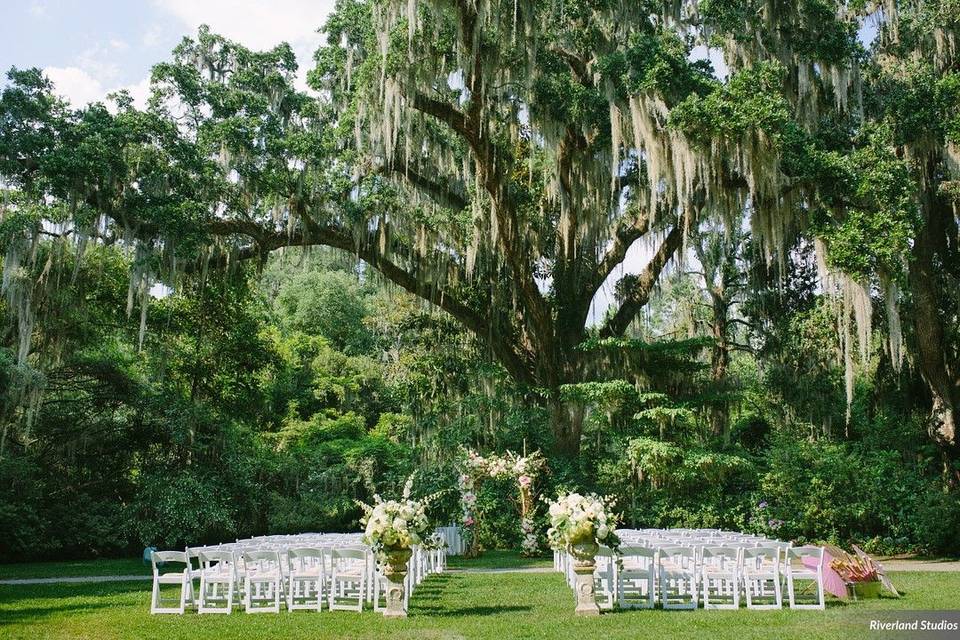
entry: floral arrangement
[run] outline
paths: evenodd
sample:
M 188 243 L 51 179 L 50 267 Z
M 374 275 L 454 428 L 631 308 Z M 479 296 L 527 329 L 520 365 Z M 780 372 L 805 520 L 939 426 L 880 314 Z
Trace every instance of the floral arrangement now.
M 460 493 L 461 515 L 460 527 L 463 540 L 465 545 L 469 548 L 473 537 L 473 533 L 476 522 L 476 504 L 477 500 L 476 489 L 476 482 L 472 476 L 466 473 L 462 473 L 459 477 L 458 486 Z
M 484 457 L 471 450 L 466 450 L 461 460 L 458 487 L 460 492 L 461 514 L 460 530 L 469 555 L 474 555 L 478 551 L 475 545 L 475 528 L 478 520 L 476 508 L 478 488 L 483 479 L 512 477 L 516 479 L 520 494 L 521 530 L 523 535 L 522 548 L 524 555 L 535 555 L 540 549 L 533 518 L 533 484 L 536 476 L 544 465 L 544 459 L 538 451 L 528 456 L 519 456 L 510 452 L 503 456 L 494 456 Z
M 555 549 L 563 549 L 572 544 L 595 542 L 616 549 L 619 545 L 619 540 L 614 531 L 618 521 L 618 516 L 612 512 L 612 499 L 591 494 L 568 493 L 559 497 L 549 504 L 549 511 L 551 526 L 547 533 L 551 547 Z
M 829 566 L 838 573 L 845 582 L 852 583 L 874 582 L 879 580 L 879 575 L 877 566 L 869 557 L 855 557 L 847 555 L 847 557 L 833 559 Z
M 401 500 L 384 500 L 378 495 L 374 494 L 374 504 L 370 505 L 357 501 L 365 514 L 361 517 L 361 523 L 365 528 L 363 541 L 371 547 L 378 558 L 382 562 L 390 549 L 408 549 L 415 545 L 430 544 L 432 528 L 426 514 L 426 509 L 440 494 L 436 493 L 419 500 L 411 499 L 411 493 L 414 476 L 412 474 L 405 483 Z
M 540 546 L 534 523 L 533 518 L 528 516 L 521 519 L 521 530 L 523 534 L 523 539 L 521 543 L 521 549 L 523 554 L 528 556 L 535 555 L 539 552 Z

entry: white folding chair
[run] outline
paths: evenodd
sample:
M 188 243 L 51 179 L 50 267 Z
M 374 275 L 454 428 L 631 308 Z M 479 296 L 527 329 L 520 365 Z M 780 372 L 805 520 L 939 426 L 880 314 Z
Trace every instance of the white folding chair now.
M 199 550 L 194 548 L 186 547 L 185 552 L 188 562 L 189 577 L 192 596 L 189 603 L 192 608 L 196 609 L 198 605 L 198 600 L 196 596 L 199 592 L 199 587 L 198 583 L 202 570 L 202 564 L 199 558 Z
M 198 555 L 201 564 L 200 583 L 200 590 L 198 604 L 198 613 L 231 613 L 236 585 L 236 563 L 232 552 L 223 550 L 199 550 Z
M 244 585 L 244 605 L 247 613 L 279 613 L 283 590 L 283 578 L 279 552 L 275 550 L 246 551 L 242 555 L 245 568 Z
M 705 546 L 700 550 L 701 562 L 701 590 L 705 609 L 738 609 L 740 600 L 740 549 L 736 547 Z
M 656 596 L 655 584 L 656 562 L 656 550 L 642 546 L 627 545 L 620 548 L 621 560 L 621 565 L 618 571 L 618 580 L 617 589 L 619 605 L 621 609 L 636 608 L 654 608 Z
M 742 552 L 742 576 L 746 600 L 747 609 L 782 609 L 781 564 L 781 554 L 779 546 L 745 547 Z M 771 586 L 768 592 L 768 582 Z
M 825 609 L 825 597 L 823 583 L 824 547 L 803 546 L 787 548 L 785 568 L 789 602 L 789 607 L 797 609 Z M 796 585 L 797 581 L 812 581 L 816 591 L 816 600 L 812 603 L 797 603 L 796 596 Z
M 329 610 L 345 610 L 362 611 L 367 581 L 367 553 L 365 549 L 359 548 L 341 548 L 333 547 L 331 554 L 331 581 L 329 595 Z
M 664 609 L 696 609 L 699 603 L 698 596 L 697 552 L 693 546 L 674 545 L 660 547 L 658 555 L 658 581 L 660 585 L 660 595 L 661 603 Z
M 291 548 L 287 550 L 288 573 L 286 593 L 288 611 L 301 610 L 312 610 L 321 611 L 326 577 L 324 555 L 323 549 L 309 547 Z
M 594 579 L 595 583 L 595 593 L 598 606 L 602 609 L 613 609 L 614 604 L 617 600 L 617 587 L 618 583 L 617 572 L 618 568 L 617 558 L 613 550 L 606 546 L 601 545 L 595 557 Z
M 190 577 L 190 569 L 189 558 L 185 552 L 173 551 L 155 551 L 150 554 L 153 573 L 153 582 L 151 602 L 151 614 L 160 614 L 169 613 L 184 614 L 187 603 L 193 601 L 193 586 Z M 172 601 L 163 597 L 161 585 L 180 585 L 179 597 L 171 602 L 179 602 L 178 606 L 164 606 L 165 602 Z M 161 573 L 161 563 L 164 569 L 170 569 L 165 565 L 170 564 L 177 565 L 171 569 Z

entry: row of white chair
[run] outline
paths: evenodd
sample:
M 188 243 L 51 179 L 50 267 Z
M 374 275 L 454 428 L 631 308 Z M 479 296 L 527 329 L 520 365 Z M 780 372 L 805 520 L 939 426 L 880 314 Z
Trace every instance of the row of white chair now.
M 601 547 L 594 578 L 599 602 L 603 608 L 653 608 L 658 601 L 664 609 L 697 609 L 701 600 L 705 609 L 737 609 L 741 602 L 741 595 L 745 596 L 747 609 L 781 608 L 783 604 L 782 592 L 785 583 L 790 608 L 824 609 L 825 605 L 823 582 L 824 549 L 820 547 L 794 547 L 779 545 L 757 546 L 679 545 L 639 546 L 625 543 L 617 556 L 610 548 Z M 557 567 L 565 573 L 568 583 L 574 586 L 573 560 L 566 552 L 555 555 Z M 813 602 L 800 602 L 798 584 L 810 583 L 815 592 Z
M 325 603 L 328 610 L 344 609 L 362 611 L 365 601 L 373 604 L 374 611 L 382 609 L 386 591 L 386 582 L 369 547 L 355 545 L 291 546 L 260 540 L 182 551 L 160 551 L 152 553 L 153 579 L 151 613 L 183 613 L 190 607 L 201 613 L 231 613 L 234 605 L 239 603 L 248 613 L 279 612 L 281 603 L 285 603 L 289 611 L 300 609 L 322 610 Z M 445 554 L 443 548 L 429 549 L 415 547 L 408 568 L 405 593 L 407 602 L 412 590 L 425 576 L 445 569 Z M 178 598 L 172 601 L 163 595 L 162 584 L 180 586 Z

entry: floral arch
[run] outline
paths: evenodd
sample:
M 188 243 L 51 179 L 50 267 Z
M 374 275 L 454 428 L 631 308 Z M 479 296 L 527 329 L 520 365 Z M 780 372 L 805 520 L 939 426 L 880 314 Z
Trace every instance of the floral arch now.
M 521 531 L 523 535 L 522 548 L 523 555 L 535 555 L 539 550 L 539 543 L 534 524 L 534 482 L 545 466 L 545 460 L 539 451 L 521 456 L 508 451 L 505 455 L 482 456 L 472 450 L 465 450 L 459 465 L 459 487 L 462 516 L 459 524 L 467 556 L 474 557 L 480 552 L 475 533 L 479 515 L 477 509 L 477 492 L 485 479 L 513 477 L 518 487 Z

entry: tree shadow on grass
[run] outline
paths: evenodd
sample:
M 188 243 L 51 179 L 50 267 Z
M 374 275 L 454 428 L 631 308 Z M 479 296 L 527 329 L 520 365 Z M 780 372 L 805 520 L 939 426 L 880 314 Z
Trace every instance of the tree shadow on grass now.
M 127 602 L 118 603 L 117 599 L 132 594 L 143 594 L 142 602 L 145 609 L 149 610 L 150 589 L 144 590 L 143 584 L 123 583 L 99 583 L 95 584 L 72 584 L 32 585 L 20 587 L 3 587 L 0 591 L 0 627 L 41 621 L 47 618 L 65 614 L 72 615 L 91 613 L 104 609 L 127 605 Z
M 111 598 L 133 593 L 143 593 L 149 601 L 152 583 L 145 581 L 119 581 L 117 582 L 83 583 L 61 583 L 34 585 L 6 585 L 0 586 L 0 605 L 5 605 L 22 600 L 35 600 L 77 598 Z
M 528 612 L 532 611 L 532 607 L 528 606 L 470 606 L 454 608 L 446 606 L 426 606 L 421 604 L 415 607 L 416 613 L 443 618 L 451 617 L 486 616 L 506 614 L 521 612 Z
M 108 601 L 101 602 L 69 603 L 64 602 L 57 605 L 18 608 L 12 609 L 6 608 L 0 609 L 0 629 L 4 626 L 30 622 L 37 622 L 49 616 L 66 613 L 73 614 L 90 613 L 102 609 L 115 607 L 116 603 Z

